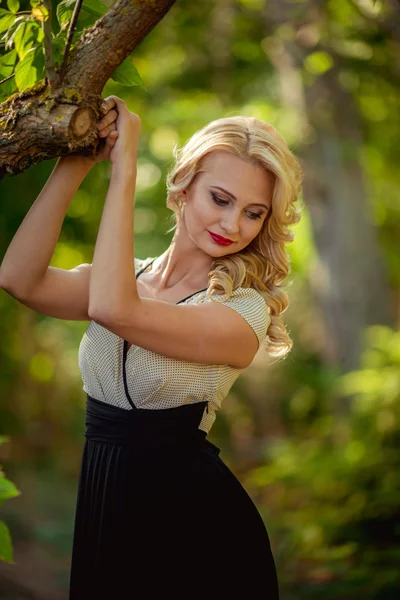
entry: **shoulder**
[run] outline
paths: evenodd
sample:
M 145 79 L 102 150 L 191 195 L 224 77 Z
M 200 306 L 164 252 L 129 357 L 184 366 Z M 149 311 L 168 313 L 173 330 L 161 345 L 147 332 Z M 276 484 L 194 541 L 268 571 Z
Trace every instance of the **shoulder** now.
M 234 290 L 231 296 L 227 299 L 223 300 L 224 296 L 219 296 L 214 293 L 210 299 L 204 295 L 202 300 L 205 302 L 218 303 L 228 306 L 240 314 L 254 330 L 260 342 L 265 338 L 270 322 L 269 310 L 266 302 L 262 294 L 254 288 L 250 287 L 246 288 L 240 287 Z
M 246 304 L 250 307 L 256 307 L 259 309 L 269 312 L 267 304 L 265 299 L 261 293 L 256 289 L 252 287 L 237 287 L 232 293 L 230 297 L 224 300 L 225 296 L 224 295 L 212 294 L 211 301 L 215 301 L 223 304 L 236 303 L 241 303 Z
M 256 302 L 262 306 L 266 308 L 267 306 L 264 298 L 262 294 L 256 289 L 252 287 L 239 287 L 234 290 L 231 297 L 227 300 L 234 299 L 239 299 L 248 300 L 254 302 Z

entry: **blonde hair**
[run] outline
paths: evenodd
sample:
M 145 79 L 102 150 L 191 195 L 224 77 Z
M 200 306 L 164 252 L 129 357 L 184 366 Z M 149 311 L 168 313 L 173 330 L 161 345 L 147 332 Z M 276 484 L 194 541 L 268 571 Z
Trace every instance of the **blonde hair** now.
M 264 344 L 265 349 L 272 357 L 285 357 L 294 345 L 279 315 L 287 309 L 289 301 L 281 283 L 290 272 L 290 258 L 285 249 L 285 243 L 292 242 L 295 234 L 287 228 L 300 220 L 300 211 L 294 206 L 302 191 L 302 171 L 299 161 L 290 150 L 282 135 L 270 124 L 251 117 L 231 116 L 212 121 L 194 134 L 180 150 L 174 145 L 173 153 L 175 164 L 167 175 L 167 197 L 166 206 L 174 212 L 170 215 L 174 225 L 168 232 L 176 229 L 180 218 L 181 209 L 176 195 L 190 186 L 196 175 L 202 171 L 206 161 L 214 151 L 226 151 L 254 165 L 264 167 L 273 177 L 274 185 L 271 205 L 261 230 L 254 240 L 239 252 L 214 259 L 209 276 L 209 284 L 206 295 L 213 300 L 212 294 L 222 295 L 221 301 L 226 301 L 237 287 L 253 287 L 264 297 L 271 319 Z

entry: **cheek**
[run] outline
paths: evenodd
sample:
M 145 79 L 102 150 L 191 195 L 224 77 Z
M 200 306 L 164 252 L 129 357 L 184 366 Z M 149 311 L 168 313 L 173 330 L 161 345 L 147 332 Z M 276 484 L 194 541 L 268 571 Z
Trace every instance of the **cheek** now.
M 212 221 L 217 217 L 217 211 L 215 211 L 211 203 L 207 202 L 207 200 L 200 200 L 197 202 L 193 203 L 192 208 L 192 218 L 195 222 L 199 223 L 204 223 Z
M 261 225 L 257 219 L 255 223 L 250 223 L 246 229 L 246 236 L 252 239 L 254 239 L 262 230 L 262 222 Z

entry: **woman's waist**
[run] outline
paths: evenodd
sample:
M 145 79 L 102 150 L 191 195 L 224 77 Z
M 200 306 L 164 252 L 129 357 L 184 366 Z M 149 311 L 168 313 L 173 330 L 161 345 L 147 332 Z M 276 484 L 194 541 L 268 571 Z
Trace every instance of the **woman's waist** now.
M 151 409 L 123 409 L 96 399 L 87 394 L 86 409 L 86 427 L 85 436 L 88 440 L 118 444 L 127 444 L 140 447 L 149 447 L 180 444 L 198 444 L 205 441 L 207 433 L 199 428 L 208 401 L 199 402 L 166 409 L 155 410 Z M 207 445 L 213 446 L 219 453 L 219 449 L 207 440 Z

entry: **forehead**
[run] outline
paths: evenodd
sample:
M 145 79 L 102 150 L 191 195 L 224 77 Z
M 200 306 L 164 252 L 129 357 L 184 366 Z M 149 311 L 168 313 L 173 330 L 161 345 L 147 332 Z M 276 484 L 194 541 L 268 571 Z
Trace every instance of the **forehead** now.
M 239 200 L 250 201 L 264 200 L 272 195 L 273 185 L 273 176 L 260 166 L 251 164 L 236 156 L 224 151 L 215 151 L 206 157 L 202 167 L 201 179 L 202 185 L 219 186 L 234 194 Z

